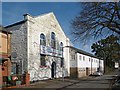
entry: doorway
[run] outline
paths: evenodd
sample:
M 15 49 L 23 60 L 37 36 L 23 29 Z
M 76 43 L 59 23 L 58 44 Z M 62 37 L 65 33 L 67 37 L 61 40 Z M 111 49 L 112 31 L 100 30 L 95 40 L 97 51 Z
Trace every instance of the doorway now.
M 51 77 L 54 78 L 56 77 L 56 63 L 54 61 L 51 66 Z
M 89 69 L 90 68 L 86 67 L 86 76 L 90 75 L 89 74 Z

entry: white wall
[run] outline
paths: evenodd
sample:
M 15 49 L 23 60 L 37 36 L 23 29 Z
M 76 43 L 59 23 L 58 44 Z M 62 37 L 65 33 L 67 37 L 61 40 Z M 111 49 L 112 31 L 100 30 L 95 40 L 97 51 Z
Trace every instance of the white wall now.
M 77 63 L 78 61 L 77 66 L 73 66 L 75 67 L 82 68 L 87 68 L 85 67 L 91 68 L 91 60 L 93 60 L 92 64 L 92 68 L 96 68 L 96 70 L 99 66 L 99 59 L 89 56 L 83 54 L 77 53 Z M 104 66 L 103 60 L 100 60 L 100 66 L 102 67 L 102 71 L 104 69 L 103 65 Z M 85 60 L 83 60 L 83 55 L 85 58 Z M 81 60 L 80 58 L 81 55 Z M 90 57 L 90 62 L 89 60 Z
M 51 41 L 50 37 L 51 39 L 51 32 L 54 32 L 56 36 L 56 40 L 60 41 L 58 42 L 63 42 L 64 47 L 68 45 L 70 45 L 69 39 L 67 38 L 55 17 L 53 13 L 49 13 L 41 16 L 33 17 L 32 17 L 28 15 L 27 17 L 29 21 L 28 22 L 28 62 L 29 62 L 28 66 L 28 70 L 31 76 L 31 80 L 33 80 L 35 76 L 35 79 L 39 79 L 39 77 L 42 78 L 42 76 L 40 76 L 40 74 L 41 74 L 45 75 L 42 73 L 39 72 L 41 72 L 40 65 L 40 34 L 42 33 L 46 36 L 46 40 L 47 46 L 50 46 Z M 65 66 L 65 75 L 67 76 L 69 72 L 69 68 L 68 53 L 69 52 L 68 49 L 64 49 L 63 56 L 64 54 Z M 49 60 L 50 64 L 52 64 L 52 60 L 56 59 L 51 57 L 53 56 L 50 57 L 48 58 L 48 62 Z M 48 77 L 50 78 L 50 74 L 51 72 L 49 67 L 48 73 Z M 60 62 L 56 60 L 55 60 L 55 62 Z M 56 72 L 60 72 L 62 71 L 58 71 Z M 58 69 L 61 70 L 61 68 Z M 60 63 L 58 66 L 59 67 Z M 39 76 L 37 75 L 39 74 Z M 59 75 L 58 76 L 59 78 Z

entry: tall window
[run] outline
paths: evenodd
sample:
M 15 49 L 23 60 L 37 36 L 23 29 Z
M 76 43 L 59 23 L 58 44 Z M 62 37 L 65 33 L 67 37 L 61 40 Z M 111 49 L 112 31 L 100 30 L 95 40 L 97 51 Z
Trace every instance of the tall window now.
M 85 56 L 83 56 L 83 61 L 85 61 Z
M 60 42 L 60 51 L 63 51 L 63 44 L 64 43 Z
M 44 33 L 40 34 L 40 45 L 42 45 L 46 46 L 46 39 L 44 34 L 42 34 Z
M 89 63 L 91 61 L 90 57 L 89 59 Z
M 81 55 L 79 55 L 79 59 L 81 60 Z
M 51 34 L 51 47 L 55 49 L 56 49 L 56 44 L 55 33 L 53 31 Z
M 40 57 L 41 62 L 40 60 L 41 66 L 46 66 L 45 57 L 44 55 L 41 55 L 41 59 Z
M 91 59 L 91 62 L 93 62 L 93 59 Z

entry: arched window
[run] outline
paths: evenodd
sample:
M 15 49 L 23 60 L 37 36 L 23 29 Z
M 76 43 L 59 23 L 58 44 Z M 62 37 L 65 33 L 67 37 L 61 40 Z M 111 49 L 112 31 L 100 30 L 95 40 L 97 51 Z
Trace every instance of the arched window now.
M 40 45 L 42 45 L 46 46 L 46 39 L 44 34 L 42 34 L 44 33 L 40 34 Z
M 55 33 L 53 31 L 51 34 L 51 47 L 55 49 L 56 49 L 56 44 Z
M 60 42 L 60 51 L 63 51 L 63 44 L 64 43 Z

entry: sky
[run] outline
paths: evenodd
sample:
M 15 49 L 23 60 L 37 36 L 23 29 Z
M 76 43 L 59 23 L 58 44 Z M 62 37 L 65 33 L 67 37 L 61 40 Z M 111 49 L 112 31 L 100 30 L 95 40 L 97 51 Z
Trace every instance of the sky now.
M 2 25 L 5 26 L 9 25 L 16 22 L 23 20 L 23 14 L 28 13 L 33 16 L 36 16 L 47 13 L 52 12 L 54 13 L 63 30 L 67 36 L 68 37 L 69 37 L 72 42 L 73 39 L 73 38 L 70 31 L 71 31 L 71 21 L 78 15 L 81 10 L 81 6 L 80 3 L 76 2 L 70 2 L 72 3 L 68 2 L 2 2 Z M 72 44 L 73 42 L 74 47 L 78 48 L 87 52 L 91 53 L 91 44 L 94 42 L 91 40 L 89 40 L 85 45 L 84 42 L 79 41 L 75 43 L 73 41 Z

